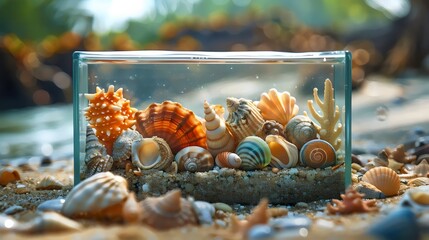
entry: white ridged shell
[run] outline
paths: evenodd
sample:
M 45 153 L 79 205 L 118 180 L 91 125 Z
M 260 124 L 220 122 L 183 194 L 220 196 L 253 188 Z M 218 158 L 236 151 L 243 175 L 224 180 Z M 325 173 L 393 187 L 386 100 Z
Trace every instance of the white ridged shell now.
M 202 147 L 194 146 L 189 146 L 179 151 L 175 156 L 175 160 L 178 166 L 178 170 L 180 171 L 201 172 L 208 171 L 214 167 L 214 160 L 210 152 Z
M 270 149 L 271 153 L 271 158 L 270 165 L 280 169 L 293 167 L 297 165 L 299 157 L 298 156 L 298 151 L 297 147 L 293 144 L 289 142 L 284 138 L 278 135 L 268 135 L 265 139 Z

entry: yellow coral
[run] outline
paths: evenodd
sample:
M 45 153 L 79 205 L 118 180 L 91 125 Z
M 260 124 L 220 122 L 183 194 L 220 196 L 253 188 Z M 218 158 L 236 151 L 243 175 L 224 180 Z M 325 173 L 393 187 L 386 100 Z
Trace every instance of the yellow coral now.
M 318 95 L 318 89 L 314 87 L 313 92 L 314 100 L 321 110 L 323 114 L 319 114 L 314 107 L 313 100 L 307 100 L 308 107 L 311 114 L 314 118 L 320 125 L 315 124 L 318 130 L 321 139 L 325 140 L 332 144 L 337 151 L 340 147 L 342 142 L 339 136 L 341 133 L 343 127 L 341 123 L 337 123 L 340 117 L 340 112 L 339 108 L 335 103 L 334 94 L 333 96 L 334 90 L 332 86 L 332 82 L 328 79 L 326 79 L 324 89 L 324 101 L 321 100 Z

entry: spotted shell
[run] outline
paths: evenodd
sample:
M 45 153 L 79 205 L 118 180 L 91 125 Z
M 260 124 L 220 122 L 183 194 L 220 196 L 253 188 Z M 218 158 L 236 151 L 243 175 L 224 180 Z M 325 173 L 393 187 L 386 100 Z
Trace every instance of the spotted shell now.
M 376 167 L 374 168 L 373 168 L 368 171 L 363 175 L 362 180 L 363 181 L 367 182 L 373 185 L 381 191 L 387 196 L 390 196 L 397 195 L 400 188 L 400 179 L 397 173 L 391 169 L 387 167 Z
M 248 136 L 239 144 L 235 152 L 241 158 L 242 162 L 240 168 L 244 170 L 251 170 L 262 169 L 270 163 L 271 159 L 271 154 L 270 149 L 268 145 L 265 141 L 258 137 L 254 136 Z
M 178 166 L 178 171 L 200 172 L 204 172 L 209 170 L 214 167 L 214 160 L 210 152 L 203 148 L 196 146 L 189 146 L 179 151 L 175 156 L 175 160 Z
M 144 138 L 139 141 L 134 141 L 132 144 L 132 163 L 137 167 L 144 170 L 151 169 L 165 170 L 170 167 L 174 156 L 167 142 L 163 139 L 155 136 L 151 138 Z
M 17 169 L 10 167 L 5 167 L 0 169 L 0 185 L 5 186 L 9 183 L 17 181 L 21 179 L 19 171 Z
M 265 121 L 261 128 L 257 131 L 256 136 L 258 136 L 263 139 L 264 139 L 269 135 L 279 135 L 283 137 L 285 137 L 284 133 L 283 132 L 283 126 L 279 123 L 273 120 L 268 120 L 266 121 Z
M 298 115 L 289 120 L 289 121 L 285 127 L 284 131 L 284 135 L 285 135 L 287 140 L 295 145 L 299 150 L 307 142 L 313 139 L 317 138 L 318 131 L 311 119 L 306 116 L 302 115 Z
M 260 112 L 260 111 L 252 101 L 243 98 L 237 99 L 238 98 L 229 97 L 226 101 L 229 114 L 226 120 L 226 124 L 229 129 L 237 142 L 241 142 L 245 137 L 255 135 L 265 122 Z
M 240 157 L 236 154 L 231 152 L 224 152 L 220 153 L 216 156 L 215 161 L 216 165 L 222 168 L 239 168 L 241 165 L 242 161 Z
M 154 103 L 148 106 L 145 110 L 139 111 L 135 115 L 137 123 L 136 124 L 136 130 L 142 134 L 142 136 L 146 138 L 156 136 L 164 139 L 168 143 L 174 155 L 175 154 L 182 149 L 188 146 L 199 146 L 207 149 L 206 136 L 203 125 L 191 110 L 185 108 L 177 102 L 165 101 L 162 104 Z
M 160 197 L 149 197 L 141 202 L 142 212 L 142 222 L 156 229 L 165 230 L 177 227 L 188 225 L 195 225 L 198 223 L 198 219 L 193 209 L 191 202 L 181 197 L 181 193 L 180 190 L 173 190 Z
M 58 180 L 52 176 L 46 176 L 48 177 L 44 177 L 36 186 L 36 190 L 51 190 L 62 189 L 64 185 Z
M 298 105 L 296 105 L 296 99 L 290 95 L 290 93 L 286 91 L 284 92 L 279 92 L 273 88 L 266 93 L 262 93 L 260 100 L 256 106 L 261 110 L 261 113 L 265 120 L 274 120 L 278 122 L 284 126 L 288 123 L 288 121 L 298 113 L 299 109 Z
M 121 176 L 114 175 L 110 172 L 103 172 L 94 175 L 87 179 L 81 182 L 72 189 L 67 196 L 61 211 L 63 215 L 70 217 L 104 218 L 114 219 L 118 218 L 122 218 L 122 207 L 129 194 L 127 181 Z
M 297 147 L 293 144 L 289 142 L 284 138 L 278 135 L 268 135 L 265 139 L 270 149 L 271 153 L 271 158 L 270 165 L 277 168 L 281 169 L 286 168 L 290 168 L 296 166 L 298 162 L 298 151 Z
M 116 140 L 113 145 L 113 151 L 112 156 L 114 161 L 117 162 L 122 162 L 125 160 L 129 159 L 131 155 L 131 146 L 134 141 L 137 141 L 142 139 L 143 138 L 140 133 L 134 130 L 130 129 L 123 131 Z
M 232 135 L 225 125 L 225 120 L 221 118 L 209 104 L 206 100 L 204 103 L 204 117 L 205 121 L 204 125 L 206 129 L 207 143 L 208 149 L 213 156 L 216 156 L 218 153 L 226 151 L 233 151 L 236 146 L 235 141 Z
M 110 85 L 106 93 L 104 89 L 96 88 L 96 93 L 92 94 L 85 94 L 85 96 L 89 101 L 89 106 L 85 110 L 85 114 L 86 118 L 89 122 L 90 126 L 96 129 L 96 134 L 101 143 L 106 147 L 108 153 L 111 154 L 114 142 L 121 132 L 131 127 L 135 124 L 134 115 L 137 109 L 130 107 L 130 101 L 123 97 L 123 90 L 121 87 L 115 91 L 113 85 Z
M 313 168 L 325 168 L 334 165 L 336 162 L 337 158 L 335 150 L 332 145 L 328 142 L 324 140 L 319 139 L 315 139 L 308 142 L 303 145 L 300 151 L 300 161 L 302 165 L 307 166 Z

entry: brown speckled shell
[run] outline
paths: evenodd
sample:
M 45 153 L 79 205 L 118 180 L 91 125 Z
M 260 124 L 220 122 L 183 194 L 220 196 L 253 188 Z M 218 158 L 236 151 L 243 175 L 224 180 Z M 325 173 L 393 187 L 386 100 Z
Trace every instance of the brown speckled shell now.
M 135 114 L 136 122 L 136 130 L 142 134 L 142 136 L 146 138 L 156 136 L 165 140 L 168 143 L 174 155 L 175 154 L 182 149 L 188 146 L 199 146 L 207 149 L 206 136 L 204 128 L 200 121 L 191 110 L 185 108 L 177 102 L 165 101 L 161 104 L 155 103 L 151 104 L 144 110 L 139 111 Z
M 176 155 L 175 160 L 178 166 L 178 171 L 201 172 L 210 171 L 214 166 L 214 160 L 210 152 L 203 148 L 196 146 L 189 146 L 179 151 Z
M 197 217 L 192 207 L 191 202 L 181 197 L 181 192 L 178 190 L 173 190 L 160 197 L 149 197 L 141 202 L 142 212 L 142 222 L 156 229 L 163 230 L 179 227 L 191 224 L 192 225 L 196 225 L 198 221 Z
M 373 168 L 368 171 L 363 175 L 362 180 L 363 181 L 367 182 L 373 185 L 381 191 L 387 196 L 392 196 L 397 195 L 400 188 L 400 179 L 397 173 L 392 170 L 392 169 L 385 167 L 377 167 Z

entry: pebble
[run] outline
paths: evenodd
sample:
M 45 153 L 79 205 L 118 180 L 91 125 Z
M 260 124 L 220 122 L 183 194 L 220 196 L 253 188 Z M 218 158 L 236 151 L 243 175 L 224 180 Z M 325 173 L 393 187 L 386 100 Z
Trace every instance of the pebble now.
M 186 192 L 193 192 L 194 190 L 194 186 L 190 183 L 186 183 L 184 186 Z
M 57 198 L 59 199 L 53 199 L 45 201 L 38 205 L 37 210 L 38 211 L 43 212 L 48 211 L 52 211 L 60 213 L 62 208 L 65 201 L 65 199 L 61 198 Z
M 14 205 L 10 207 L 5 210 L 4 209 L 4 214 L 11 215 L 15 214 L 16 213 L 21 212 L 26 209 L 23 208 L 23 207 L 16 205 Z
M 308 208 L 308 204 L 304 202 L 299 202 L 295 204 L 295 207 L 300 208 L 304 208 L 302 209 L 307 208 Z
M 224 212 L 229 212 L 229 213 L 233 212 L 233 211 L 232 207 L 225 203 L 219 202 L 211 204 L 213 205 L 213 206 L 216 210 L 220 210 Z
M 143 184 L 142 189 L 143 193 L 144 191 L 145 193 L 150 192 L 150 188 L 148 183 L 144 183 L 146 184 Z
M 247 236 L 249 240 L 266 239 L 271 238 L 274 234 L 274 233 L 271 227 L 267 225 L 255 225 L 249 230 Z
M 378 189 L 374 186 L 371 184 L 362 181 L 352 187 L 360 193 L 365 194 L 364 198 L 375 199 L 383 199 L 387 197 Z
M 216 223 L 214 224 L 220 227 L 225 228 L 227 227 L 227 226 L 226 222 L 222 220 L 218 219 L 217 218 L 214 222 Z
M 311 227 L 312 221 L 307 217 L 303 215 L 297 215 L 293 216 L 287 216 L 274 219 L 271 219 L 269 224 L 274 230 L 279 231 L 283 231 L 293 229 L 298 229 L 305 228 L 307 229 Z
M 213 222 L 213 218 L 216 210 L 215 209 L 213 205 L 207 202 L 203 201 L 194 201 L 193 203 L 193 207 L 195 211 L 197 214 L 200 225 L 201 224 L 211 225 Z
M 53 161 L 52 162 L 52 158 L 48 156 L 44 156 L 41 160 L 40 162 L 40 166 L 42 167 L 46 167 L 51 165 Z

